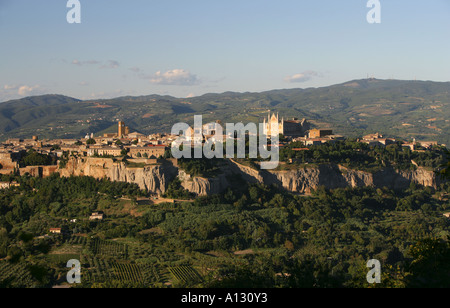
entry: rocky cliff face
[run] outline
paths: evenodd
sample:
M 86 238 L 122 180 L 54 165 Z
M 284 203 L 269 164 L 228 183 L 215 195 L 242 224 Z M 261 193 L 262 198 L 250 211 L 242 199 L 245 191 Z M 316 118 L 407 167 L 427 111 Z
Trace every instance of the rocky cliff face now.
M 419 168 L 414 171 L 399 171 L 392 169 L 387 169 L 374 173 L 348 169 L 339 165 L 325 164 L 318 167 L 301 168 L 287 171 L 256 170 L 229 160 L 222 170 L 222 174 L 212 178 L 191 177 L 177 167 L 170 163 L 152 165 L 141 168 L 131 168 L 122 162 L 115 162 L 111 159 L 93 158 L 70 159 L 65 168 L 58 170 L 64 177 L 72 175 L 79 176 L 83 175 L 98 178 L 108 178 L 114 181 L 120 181 L 138 184 L 143 189 L 156 193 L 164 193 L 167 189 L 169 183 L 178 176 L 181 181 L 183 187 L 189 191 L 198 195 L 218 194 L 233 186 L 233 177 L 238 177 L 247 183 L 263 183 L 269 185 L 274 184 L 291 192 L 300 193 L 308 193 L 321 186 L 332 189 L 337 188 L 371 186 L 376 187 L 387 187 L 393 189 L 401 189 L 409 187 L 411 182 L 424 186 L 437 187 L 440 183 L 434 172 Z
M 213 178 L 191 177 L 184 172 L 185 171 L 180 170 L 178 175 L 182 185 L 185 189 L 200 196 L 203 196 L 213 194 L 217 194 L 221 193 L 227 189 L 230 185 L 230 184 L 225 173 Z
M 301 168 L 296 170 L 286 171 L 274 171 L 262 172 L 265 184 L 276 184 L 284 188 L 289 191 L 299 193 L 308 193 L 320 186 L 324 186 L 330 189 L 350 187 L 361 187 L 368 186 L 381 188 L 386 187 L 393 189 L 401 189 L 408 188 L 411 182 L 421 185 L 435 188 L 439 185 L 439 181 L 434 172 L 419 168 L 414 171 L 401 171 L 390 168 L 374 173 L 348 169 L 338 165 L 330 164 L 312 168 Z
M 115 162 L 111 159 L 95 158 L 78 158 L 78 159 L 70 159 L 65 168 L 61 168 L 57 171 L 63 176 L 91 176 L 98 179 L 107 178 L 113 181 L 119 181 L 137 184 L 142 189 L 146 189 L 151 192 L 158 193 L 163 193 L 167 190 L 168 184 L 178 175 L 178 169 L 169 163 L 152 165 L 141 168 L 133 168 L 129 167 L 123 162 Z
M 350 187 L 361 187 L 368 186 L 381 188 L 386 187 L 393 189 L 403 189 L 408 188 L 411 182 L 421 185 L 436 188 L 440 183 L 434 172 L 420 168 L 414 171 L 399 171 L 392 169 L 386 169 L 376 173 L 372 173 L 349 169 L 342 166 L 331 164 L 325 164 L 318 167 L 303 168 L 287 171 L 275 171 L 263 170 L 259 171 L 229 160 L 229 164 L 223 170 L 223 174 L 213 179 L 195 178 L 183 178 L 182 184 L 186 189 L 199 195 L 205 195 L 213 193 L 220 193 L 226 190 L 231 184 L 228 176 L 239 175 L 245 182 L 252 183 L 263 183 L 267 185 L 274 184 L 291 192 L 300 193 L 309 193 L 313 190 L 321 186 L 331 189 Z

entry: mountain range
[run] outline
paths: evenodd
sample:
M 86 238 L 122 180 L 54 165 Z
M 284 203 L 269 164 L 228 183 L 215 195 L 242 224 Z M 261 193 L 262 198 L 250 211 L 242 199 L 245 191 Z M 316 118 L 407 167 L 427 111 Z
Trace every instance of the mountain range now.
M 433 140 L 450 145 L 450 82 L 362 79 L 325 87 L 301 89 L 285 89 L 254 93 L 244 93 L 228 92 L 217 94 L 208 94 L 191 98 L 179 98 L 155 95 L 95 100 L 81 100 L 61 95 L 48 95 L 29 97 L 0 103 L 0 140 L 11 138 L 29 138 L 34 135 L 44 138 L 82 138 L 88 133 L 100 134 L 117 131 L 118 120 L 125 121 L 131 130 L 147 134 L 161 132 L 169 132 L 175 123 L 182 122 L 193 124 L 194 115 L 203 115 L 204 123 L 220 120 L 224 123 L 250 122 L 261 123 L 269 111 L 277 113 L 286 119 L 293 118 L 307 118 L 316 128 L 331 128 L 335 133 L 351 137 L 357 137 L 367 133 L 380 133 L 387 137 L 428 141 Z

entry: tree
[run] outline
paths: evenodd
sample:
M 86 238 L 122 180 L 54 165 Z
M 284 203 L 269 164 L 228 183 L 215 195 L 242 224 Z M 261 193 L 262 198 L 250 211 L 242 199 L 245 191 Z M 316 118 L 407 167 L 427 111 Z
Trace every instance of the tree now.
M 0 228 L 0 258 L 2 258 L 6 256 L 7 254 L 9 243 L 8 233 L 6 229 L 4 228 Z
M 443 168 L 440 173 L 442 176 L 448 179 L 450 179 L 450 151 L 446 150 L 445 150 L 447 158 L 447 163 L 444 163 L 441 167 Z
M 294 251 L 295 249 L 294 245 L 291 241 L 287 240 L 286 239 L 284 246 L 288 251 Z
M 169 149 L 166 149 L 163 156 L 164 159 L 167 159 L 172 157 L 171 151 L 170 147 Z
M 20 161 L 20 165 L 23 166 L 40 166 L 49 165 L 53 164 L 56 160 L 49 155 L 41 154 L 32 149 L 28 151 L 25 155 Z
M 87 145 L 91 145 L 96 144 L 96 141 L 93 139 L 91 138 L 87 140 L 86 143 Z
M 438 239 L 425 239 L 419 241 L 410 248 L 409 253 L 413 258 L 413 260 L 410 265 L 411 276 L 409 278 L 409 286 L 414 287 L 450 287 L 450 265 L 447 260 L 450 260 L 450 243 L 442 241 Z
M 8 251 L 8 259 L 13 263 L 17 263 L 21 259 L 23 255 L 23 251 L 18 247 L 16 246 L 12 246 Z
M 255 186 L 251 186 L 249 189 L 249 195 L 252 201 L 256 202 L 260 198 L 260 194 L 259 189 Z

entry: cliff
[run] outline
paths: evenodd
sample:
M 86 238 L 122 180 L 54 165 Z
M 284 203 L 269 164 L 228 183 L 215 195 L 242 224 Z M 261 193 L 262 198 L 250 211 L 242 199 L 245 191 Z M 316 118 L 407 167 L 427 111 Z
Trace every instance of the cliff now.
M 115 162 L 111 159 L 95 158 L 72 158 L 65 167 L 58 170 L 62 176 L 91 176 L 97 178 L 107 178 L 113 181 L 120 181 L 138 184 L 140 188 L 156 193 L 164 193 L 167 189 L 169 183 L 178 176 L 184 188 L 198 195 L 205 195 L 222 193 L 230 187 L 237 187 L 237 179 L 250 183 L 263 183 L 269 185 L 274 184 L 291 192 L 300 193 L 309 193 L 320 186 L 332 189 L 337 188 L 370 186 L 375 187 L 387 187 L 391 189 L 400 189 L 407 188 L 412 182 L 417 184 L 436 188 L 440 183 L 434 172 L 421 168 L 414 170 L 403 171 L 390 168 L 374 173 L 350 169 L 334 164 L 324 164 L 317 167 L 302 168 L 284 171 L 256 170 L 247 166 L 242 165 L 232 160 L 227 160 L 222 169 L 222 173 L 213 178 L 191 177 L 177 167 L 176 163 L 167 162 L 139 167 L 131 167 L 120 161 Z
M 178 176 L 181 181 L 181 185 L 187 190 L 200 196 L 203 196 L 213 194 L 217 194 L 221 193 L 231 186 L 230 182 L 227 178 L 227 174 L 225 173 L 213 178 L 193 177 L 187 175 L 184 171 L 180 170 Z
M 178 169 L 168 162 L 160 164 L 146 165 L 142 167 L 130 167 L 124 162 L 120 161 L 114 162 L 113 159 L 97 158 L 72 158 L 67 163 L 65 167 L 57 170 L 63 176 L 91 176 L 98 179 L 107 178 L 113 181 L 119 181 L 137 184 L 142 189 L 146 189 L 151 192 L 158 193 L 163 193 L 167 190 L 168 184 L 178 175 Z
M 413 171 L 411 170 L 404 171 L 391 168 L 387 168 L 379 172 L 373 173 L 356 170 L 348 169 L 342 166 L 333 164 L 324 164 L 317 167 L 312 167 L 302 168 L 286 171 L 256 170 L 247 166 L 242 165 L 232 160 L 228 160 L 228 165 L 223 168 L 223 174 L 211 179 L 201 178 L 191 178 L 184 175 L 181 178 L 183 187 L 190 191 L 199 195 L 204 195 L 217 193 L 221 193 L 234 184 L 230 177 L 234 176 L 238 176 L 244 181 L 248 183 L 263 183 L 267 185 L 276 185 L 294 193 L 309 193 L 313 190 L 321 186 L 331 189 L 350 187 L 361 187 L 368 186 L 380 188 L 385 187 L 392 189 L 404 189 L 409 187 L 411 183 L 436 188 L 440 184 L 440 180 L 433 171 L 422 168 Z
M 387 168 L 375 173 L 349 169 L 339 165 L 331 164 L 324 164 L 317 167 L 302 168 L 286 171 L 259 171 L 257 175 L 254 179 L 261 183 L 274 184 L 284 188 L 289 191 L 299 193 L 308 193 L 320 186 L 324 186 L 330 189 L 350 187 L 359 187 L 368 186 L 381 188 L 386 187 L 393 189 L 404 189 L 409 187 L 411 182 L 421 185 L 436 188 L 441 183 L 433 171 L 420 168 L 416 170 L 396 170 L 392 168 Z M 254 170 L 249 174 L 254 174 Z M 246 169 L 240 168 L 244 171 Z

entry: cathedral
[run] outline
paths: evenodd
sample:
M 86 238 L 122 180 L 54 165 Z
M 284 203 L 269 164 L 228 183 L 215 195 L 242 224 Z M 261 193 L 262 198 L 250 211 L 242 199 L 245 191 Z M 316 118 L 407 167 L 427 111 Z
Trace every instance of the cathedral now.
M 306 136 L 308 131 L 310 130 L 310 123 L 306 119 L 300 120 L 295 118 L 291 120 L 286 120 L 285 121 L 283 117 L 280 122 L 279 118 L 279 114 L 270 116 L 270 111 L 267 119 L 264 119 L 264 134 L 270 136 L 272 127 L 278 126 L 278 130 L 280 134 L 284 135 L 286 137 L 290 137 L 294 138 Z

